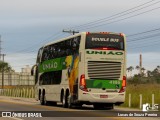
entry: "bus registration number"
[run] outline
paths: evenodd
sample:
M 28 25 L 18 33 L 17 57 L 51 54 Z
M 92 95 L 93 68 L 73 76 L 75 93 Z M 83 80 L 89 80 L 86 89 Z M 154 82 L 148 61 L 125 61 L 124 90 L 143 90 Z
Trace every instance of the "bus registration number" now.
M 108 95 L 100 95 L 100 98 L 108 98 Z

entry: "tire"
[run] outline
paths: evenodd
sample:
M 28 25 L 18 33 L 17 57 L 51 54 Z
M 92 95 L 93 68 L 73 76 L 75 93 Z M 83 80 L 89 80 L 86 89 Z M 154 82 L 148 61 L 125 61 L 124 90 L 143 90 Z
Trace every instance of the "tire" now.
M 105 107 L 105 109 L 109 110 L 114 109 L 114 105 L 112 104 L 106 104 Z
M 93 105 L 95 110 L 100 110 L 104 109 L 104 105 L 102 104 L 96 103 Z
M 73 98 L 69 95 L 68 94 L 67 100 L 68 104 L 68 108 L 73 108 L 73 104 L 71 103 L 72 99 Z
M 57 102 L 50 102 L 52 106 L 57 106 Z
M 46 97 L 44 93 L 43 92 L 40 96 L 40 104 L 43 105 L 47 105 L 49 103 L 46 101 Z
M 40 104 L 43 105 L 44 105 L 45 101 L 44 103 L 44 95 L 42 94 L 40 94 Z
M 64 93 L 62 99 L 62 106 L 65 108 L 69 107 L 68 106 L 68 102 L 67 97 Z

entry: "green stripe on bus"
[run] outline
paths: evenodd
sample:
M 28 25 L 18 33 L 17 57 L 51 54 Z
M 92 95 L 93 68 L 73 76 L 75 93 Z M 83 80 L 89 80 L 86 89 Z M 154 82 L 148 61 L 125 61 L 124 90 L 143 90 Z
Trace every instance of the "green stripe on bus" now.
M 97 80 L 90 79 L 86 79 L 87 88 L 99 88 L 114 89 L 120 89 L 122 85 L 122 80 L 103 80 L 97 79 L 99 80 L 95 79 Z
M 59 58 L 48 60 L 45 61 L 40 64 L 39 69 L 40 72 L 45 72 L 56 71 L 66 69 L 66 66 L 65 61 L 66 57 L 61 57 L 63 58 Z

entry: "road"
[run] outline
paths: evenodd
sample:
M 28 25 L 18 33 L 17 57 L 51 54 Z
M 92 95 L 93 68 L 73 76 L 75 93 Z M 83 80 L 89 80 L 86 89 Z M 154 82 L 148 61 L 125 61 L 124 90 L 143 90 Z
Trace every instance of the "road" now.
M 56 106 L 44 106 L 40 105 L 38 101 L 36 101 L 33 99 L 18 98 L 2 97 L 1 95 L 0 100 L 0 114 L 2 115 L 4 111 L 11 112 L 12 112 L 12 115 L 18 115 L 23 116 L 25 117 L 6 118 L 8 117 L 0 117 L 0 120 L 52 120 L 56 119 L 61 120 L 79 120 L 77 119 L 89 120 L 131 120 L 138 119 L 143 120 L 144 118 L 142 117 L 117 117 L 117 114 L 121 113 L 125 113 L 124 114 L 129 111 L 138 111 L 135 109 L 117 108 L 116 106 L 114 110 L 99 110 L 95 111 L 91 106 L 83 106 L 83 108 L 81 109 L 76 108 L 74 109 L 62 108 L 61 104 L 59 104 Z M 38 117 L 37 118 L 33 118 L 31 117 L 29 118 L 25 116 L 33 116 L 34 116 L 34 115 Z M 154 117 L 153 120 L 157 120 L 160 119 L 160 118 Z M 149 119 L 147 120 L 151 119 L 149 117 L 146 117 L 145 116 L 145 120 Z M 13 114 L 15 113 L 20 113 L 18 114 Z M 108 116 L 112 116 L 113 117 L 108 117 Z

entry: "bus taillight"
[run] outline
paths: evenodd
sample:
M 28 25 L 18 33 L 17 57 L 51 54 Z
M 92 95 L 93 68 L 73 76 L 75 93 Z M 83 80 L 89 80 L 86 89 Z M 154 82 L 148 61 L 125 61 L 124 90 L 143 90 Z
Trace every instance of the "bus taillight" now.
M 126 76 L 123 76 L 122 85 L 121 89 L 120 89 L 119 93 L 125 92 L 126 86 Z
M 123 76 L 122 86 L 125 87 L 126 87 L 126 76 Z
M 120 33 L 120 36 L 124 37 L 124 34 L 122 33 Z
M 86 35 L 89 35 L 90 33 L 91 32 L 86 32 Z
M 83 75 L 85 74 L 81 75 L 80 80 L 80 89 L 84 91 L 88 92 L 86 84 L 85 75 Z

